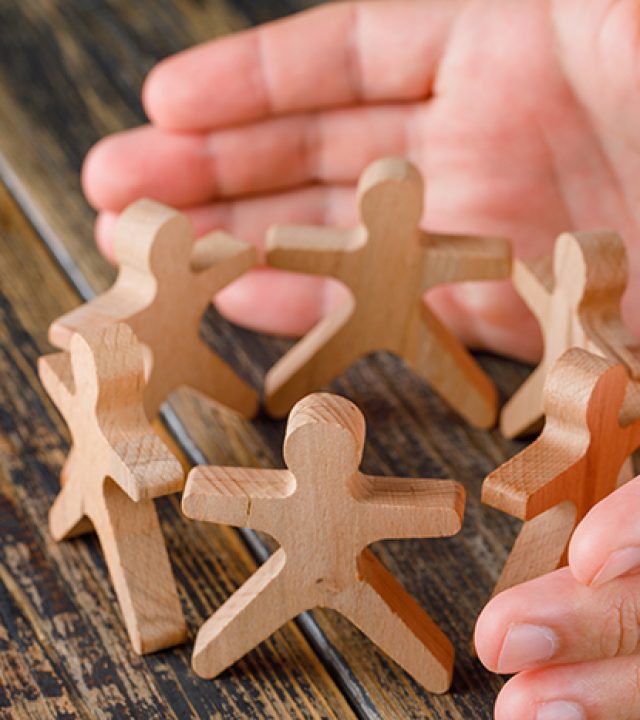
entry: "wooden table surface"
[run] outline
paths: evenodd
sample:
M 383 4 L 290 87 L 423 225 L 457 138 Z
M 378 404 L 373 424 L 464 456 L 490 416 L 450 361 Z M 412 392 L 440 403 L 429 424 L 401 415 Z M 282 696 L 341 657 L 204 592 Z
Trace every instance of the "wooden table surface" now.
M 465 425 L 396 359 L 381 354 L 358 363 L 330 387 L 355 401 L 367 416 L 368 432 L 363 468 L 368 473 L 456 478 L 465 485 L 469 496 L 464 531 L 455 539 L 384 542 L 374 550 L 452 639 L 458 651 L 452 692 L 443 696 L 429 695 L 344 619 L 326 610 L 306 614 L 288 625 L 214 681 L 200 680 L 188 668 L 193 638 L 200 623 L 250 575 L 271 546 L 268 540 L 229 528 L 191 522 L 180 516 L 178 498 L 160 500 L 158 506 L 191 635 L 186 646 L 140 658 L 131 651 L 98 544 L 91 536 L 56 545 L 47 532 L 47 512 L 58 487 L 58 474 L 69 444 L 66 427 L 41 388 L 36 373 L 37 356 L 50 350 L 45 337 L 50 320 L 111 283 L 114 272 L 99 256 L 92 241 L 93 214 L 79 191 L 79 170 L 86 151 L 100 136 L 144 121 L 138 94 L 145 74 L 158 59 L 191 44 L 312 5 L 301 0 L 160 0 L 139 4 L 124 0 L 4 0 L 0 1 L 0 355 L 0 718 L 151 718 L 230 717 L 489 718 L 502 679 L 485 671 L 468 651 L 475 618 L 489 594 L 517 530 L 517 523 L 479 504 L 479 490 L 483 476 L 519 448 L 493 432 L 479 432 Z M 164 417 L 186 461 L 259 466 L 281 465 L 282 424 L 261 416 L 251 424 L 234 418 L 184 391 L 173 399 Z M 207 339 L 256 386 L 288 343 L 237 329 L 210 311 L 205 330 Z M 505 360 L 480 358 L 506 396 L 524 379 L 527 369 Z

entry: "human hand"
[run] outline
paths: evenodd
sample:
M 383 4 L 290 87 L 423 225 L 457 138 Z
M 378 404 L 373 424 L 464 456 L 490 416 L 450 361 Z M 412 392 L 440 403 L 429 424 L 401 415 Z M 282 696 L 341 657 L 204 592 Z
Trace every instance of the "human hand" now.
M 640 717 L 640 572 L 640 527 L 637 521 L 640 510 L 640 480 L 639 476 L 596 505 L 577 527 L 569 546 L 569 566 L 505 591 L 490 601 L 478 619 L 475 640 L 479 658 L 492 671 L 517 675 L 506 684 L 498 698 L 495 711 L 496 720 L 631 720 Z
M 426 179 L 425 227 L 437 231 L 510 236 L 520 257 L 547 253 L 559 231 L 613 227 L 625 237 L 630 255 L 632 285 L 624 304 L 628 323 L 640 335 L 640 314 L 628 312 L 640 299 L 640 137 L 637 51 L 640 7 L 634 0 L 519 0 L 399 0 L 383 2 L 333 4 L 199 46 L 161 62 L 149 75 L 143 91 L 144 106 L 153 124 L 112 136 L 97 144 L 87 157 L 83 177 L 86 195 L 99 211 L 96 230 L 99 247 L 112 258 L 112 232 L 119 211 L 142 195 L 179 207 L 190 215 L 199 234 L 219 227 L 262 246 L 266 228 L 274 223 L 350 225 L 356 221 L 354 193 L 359 172 L 373 159 L 387 155 L 406 155 L 421 169 Z M 232 320 L 268 332 L 299 335 L 344 297 L 333 281 L 264 270 L 251 273 L 217 296 L 218 307 Z M 537 326 L 507 282 L 436 288 L 430 300 L 442 318 L 469 344 L 532 360 L 541 351 Z

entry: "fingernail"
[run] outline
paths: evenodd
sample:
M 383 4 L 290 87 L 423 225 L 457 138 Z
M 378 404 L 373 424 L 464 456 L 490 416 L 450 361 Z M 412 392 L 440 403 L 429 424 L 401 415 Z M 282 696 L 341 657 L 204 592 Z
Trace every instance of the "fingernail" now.
M 509 628 L 505 637 L 498 661 L 498 673 L 515 673 L 535 664 L 549 659 L 556 653 L 559 643 L 556 633 L 548 627 L 526 624 L 512 624 Z
M 613 551 L 591 582 L 591 586 L 597 586 L 606 583 L 615 578 L 640 570 L 640 547 L 629 547 Z
M 586 715 L 582 707 L 574 702 L 560 701 L 554 701 L 539 705 L 536 712 L 535 720 L 586 720 Z

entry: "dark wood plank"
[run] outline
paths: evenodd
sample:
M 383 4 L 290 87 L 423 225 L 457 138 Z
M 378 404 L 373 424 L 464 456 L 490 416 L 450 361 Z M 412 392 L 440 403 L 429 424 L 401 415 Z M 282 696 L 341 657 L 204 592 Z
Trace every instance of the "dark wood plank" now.
M 4 43 L 2 19 L 14 20 L 13 48 L 0 62 L 0 148 L 4 175 L 76 284 L 87 293 L 105 286 L 112 277 L 90 242 L 92 217 L 79 195 L 77 173 L 84 151 L 103 133 L 141 121 L 138 94 L 143 75 L 156 58 L 209 35 L 268 18 L 306 3 L 235 3 L 158 2 L 152 23 L 139 4 L 73 1 L 47 11 L 33 0 L 27 10 L 0 8 L 0 48 Z M 467 650 L 474 621 L 495 580 L 515 532 L 514 523 L 479 505 L 479 489 L 482 476 L 517 449 L 516 444 L 503 442 L 496 433 L 475 432 L 456 419 L 423 385 L 392 358 L 381 356 L 358 364 L 332 387 L 357 402 L 368 417 L 369 433 L 364 470 L 375 473 L 451 476 L 465 483 L 469 494 L 467 520 L 462 535 L 454 540 L 383 543 L 375 550 L 451 636 L 460 652 L 453 692 L 445 697 L 429 696 L 346 622 L 331 613 L 319 612 L 305 618 L 301 625 L 362 717 L 414 717 L 489 718 L 500 679 L 482 670 Z M 225 415 L 188 393 L 182 393 L 171 404 L 189 431 L 182 439 L 192 458 L 221 463 L 257 465 L 281 464 L 280 446 L 285 425 L 260 417 L 251 425 Z M 206 338 L 256 384 L 287 344 L 232 328 L 213 314 L 205 328 Z M 486 363 L 507 393 L 525 376 L 526 368 L 489 358 Z M 98 45 L 85 32 L 99 38 Z
M 35 368 L 38 355 L 48 350 L 45 333 L 51 316 L 73 307 L 79 299 L 5 190 L 0 188 L 0 275 L 2 282 L 0 297 L 0 524 L 0 717 L 48 718 L 53 717 L 248 717 L 352 717 L 350 707 L 293 622 L 214 683 L 197 678 L 189 669 L 191 644 L 140 659 L 130 648 L 103 559 L 94 536 L 57 544 L 47 534 L 47 512 L 58 486 L 58 473 L 68 447 L 66 428 L 39 384 Z M 191 634 L 218 605 L 255 570 L 255 562 L 234 529 L 188 522 L 180 513 L 177 497 L 158 502 L 162 523 Z

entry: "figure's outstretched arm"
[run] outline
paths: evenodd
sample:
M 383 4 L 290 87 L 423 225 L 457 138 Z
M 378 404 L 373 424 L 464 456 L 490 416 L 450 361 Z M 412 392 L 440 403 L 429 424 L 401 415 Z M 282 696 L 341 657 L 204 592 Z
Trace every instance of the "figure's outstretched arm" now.
M 476 280 L 504 279 L 510 276 L 512 264 L 510 242 L 503 238 L 450 235 L 421 232 L 421 243 L 425 250 L 423 281 L 423 290 L 425 291 L 439 284 Z
M 267 236 L 267 265 L 285 270 L 333 277 L 344 282 L 348 285 L 357 270 L 357 261 L 358 251 L 366 244 L 366 231 L 360 227 L 352 230 L 307 226 L 276 226 L 271 227 Z
M 360 474 L 351 490 L 360 504 L 360 511 L 363 515 L 362 520 L 367 523 L 371 536 L 370 542 L 384 539 L 399 538 L 440 537 L 455 535 L 461 529 L 464 515 L 465 493 L 463 486 L 453 480 L 442 480 L 368 476 Z
M 189 473 L 182 499 L 182 508 L 185 515 L 193 519 L 261 530 L 273 535 L 280 522 L 280 514 L 284 509 L 287 499 L 295 489 L 295 480 L 288 470 L 273 470 L 211 466 L 197 466 Z
M 127 432 L 120 429 L 106 435 L 109 455 L 109 475 L 134 502 L 164 496 L 180 491 L 184 484 L 184 474 L 180 463 L 157 435 L 151 430 L 144 432 Z
M 70 413 L 74 398 L 75 389 L 73 378 L 73 371 L 69 353 L 61 352 L 43 356 L 38 359 L 38 371 L 40 379 L 46 391 L 60 412 L 68 423 Z
M 191 269 L 195 274 L 195 282 L 211 296 L 255 266 L 257 262 L 257 251 L 254 245 L 237 238 L 223 231 L 216 231 L 200 238 L 194 246 L 191 257 Z
M 485 480 L 482 489 L 482 502 L 490 506 L 524 520 L 529 520 L 566 500 L 575 501 L 576 486 L 580 484 L 585 464 L 580 460 L 585 456 L 582 450 L 563 443 L 561 438 L 557 441 L 552 438 L 546 438 L 544 434 L 536 442 L 489 474 Z
M 514 260 L 513 265 L 512 277 L 513 283 L 518 293 L 533 313 L 540 321 L 544 321 L 547 315 L 554 286 L 553 261 L 551 256 L 524 260 L 520 259 Z

